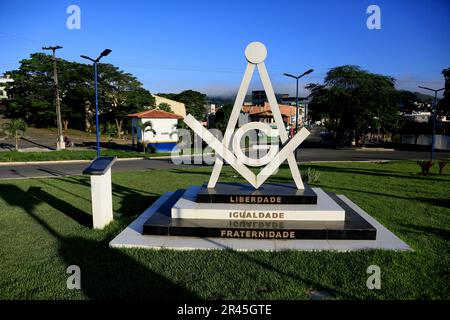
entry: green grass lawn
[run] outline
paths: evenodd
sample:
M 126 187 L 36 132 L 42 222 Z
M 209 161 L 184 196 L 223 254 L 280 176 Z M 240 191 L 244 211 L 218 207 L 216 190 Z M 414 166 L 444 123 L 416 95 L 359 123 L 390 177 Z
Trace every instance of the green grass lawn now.
M 0 299 L 89 299 L 118 298 L 171 299 L 194 298 L 221 299 L 308 299 L 310 291 L 327 291 L 333 299 L 448 299 L 450 279 L 449 239 L 450 231 L 450 174 L 425 177 L 418 175 L 419 167 L 413 162 L 390 162 L 385 163 L 338 163 L 309 165 L 321 171 L 320 181 L 314 185 L 339 194 L 344 194 L 414 248 L 414 252 L 398 252 L 378 250 L 351 252 L 308 252 L 286 251 L 279 252 L 185 251 L 126 249 L 108 249 L 108 242 L 159 196 L 165 192 L 206 182 L 212 168 L 159 170 L 151 170 L 140 172 L 113 173 L 113 194 L 115 221 L 103 231 L 90 229 L 90 193 L 88 177 L 72 177 L 0 181 Z M 68 290 L 66 268 L 70 265 L 80 265 L 82 290 Z M 381 269 L 381 290 L 369 290 L 366 286 L 368 265 L 378 265 Z M 290 181 L 289 169 L 284 168 L 271 180 L 283 182 Z M 238 174 L 226 167 L 221 177 L 223 181 L 235 181 Z

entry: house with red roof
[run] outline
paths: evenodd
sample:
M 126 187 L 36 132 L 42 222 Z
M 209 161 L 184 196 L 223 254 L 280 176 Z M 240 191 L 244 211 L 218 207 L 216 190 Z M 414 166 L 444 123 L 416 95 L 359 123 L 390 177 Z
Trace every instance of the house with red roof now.
M 243 105 L 242 112 L 248 114 L 251 121 L 257 121 L 270 123 L 274 123 L 274 119 L 270 105 L 268 102 L 264 102 L 264 104 L 258 105 Z M 291 126 L 294 124 L 295 120 L 296 111 L 294 106 L 279 104 L 280 113 L 281 113 L 283 121 L 286 126 Z
M 136 137 L 137 144 L 141 144 L 143 143 L 149 147 L 153 147 L 158 152 L 169 152 L 173 150 L 178 141 L 177 125 L 179 119 L 182 119 L 182 116 L 158 109 L 154 109 L 128 115 L 131 119 L 133 145 Z M 145 127 L 144 124 L 148 124 Z

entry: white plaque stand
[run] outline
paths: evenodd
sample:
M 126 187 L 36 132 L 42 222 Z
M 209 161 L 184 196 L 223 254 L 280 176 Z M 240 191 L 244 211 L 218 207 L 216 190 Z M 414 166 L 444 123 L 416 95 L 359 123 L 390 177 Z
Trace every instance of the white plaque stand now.
M 102 229 L 108 224 L 113 221 L 112 199 L 111 176 L 111 168 L 109 168 L 104 174 L 100 175 L 91 175 L 91 200 L 92 204 L 93 226 L 96 229 Z

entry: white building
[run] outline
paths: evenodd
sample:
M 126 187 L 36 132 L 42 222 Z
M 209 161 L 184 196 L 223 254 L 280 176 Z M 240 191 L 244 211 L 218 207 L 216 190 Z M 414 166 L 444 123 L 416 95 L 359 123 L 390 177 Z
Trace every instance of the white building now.
M 0 77 L 0 101 L 4 99 L 8 99 L 8 96 L 6 90 L 6 83 L 10 83 L 15 81 L 9 77 L 9 75 L 5 76 L 7 77 Z
M 136 134 L 137 143 L 142 143 L 143 140 L 149 147 L 154 147 L 156 152 L 170 152 L 176 146 L 178 139 L 177 129 L 178 119 L 182 119 L 182 116 L 157 109 L 153 109 L 146 111 L 127 115 L 133 119 L 131 119 L 132 123 L 132 135 L 133 143 Z M 152 126 L 147 128 L 147 131 L 143 132 L 142 128 L 139 125 L 139 123 L 144 124 L 149 121 Z
M 418 122 L 428 122 L 431 116 L 431 112 L 417 112 L 413 111 L 412 113 L 408 114 L 403 114 L 403 115 L 406 120 Z

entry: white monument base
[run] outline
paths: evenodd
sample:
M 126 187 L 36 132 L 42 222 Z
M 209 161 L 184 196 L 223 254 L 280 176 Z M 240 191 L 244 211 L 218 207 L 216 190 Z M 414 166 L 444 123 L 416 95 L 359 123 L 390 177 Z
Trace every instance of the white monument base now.
M 91 175 L 91 200 L 92 204 L 93 226 L 96 229 L 102 229 L 108 224 L 113 221 L 112 199 L 111 178 L 111 169 L 109 168 L 104 174 L 100 175 Z
M 283 221 L 345 221 L 345 211 L 322 190 L 319 188 L 313 188 L 317 196 L 317 204 L 241 204 L 219 203 L 200 203 L 196 202 L 196 196 L 201 186 L 194 186 L 189 188 L 171 209 L 172 218 L 183 219 L 213 219 L 236 220 L 260 220 Z
M 359 250 L 376 249 L 406 251 L 412 250 L 409 246 L 376 220 L 344 196 L 340 194 L 339 198 L 356 211 L 376 228 L 377 232 L 377 236 L 376 240 L 315 240 L 305 239 L 294 240 L 260 239 L 241 239 L 219 238 L 152 235 L 143 235 L 143 225 L 170 197 L 173 193 L 166 193 L 148 208 L 125 229 L 108 244 L 112 248 L 132 248 L 155 249 L 190 250 L 211 250 L 209 249 L 246 251 L 257 250 L 273 251 L 292 250 L 315 251 L 329 250 L 345 252 Z

